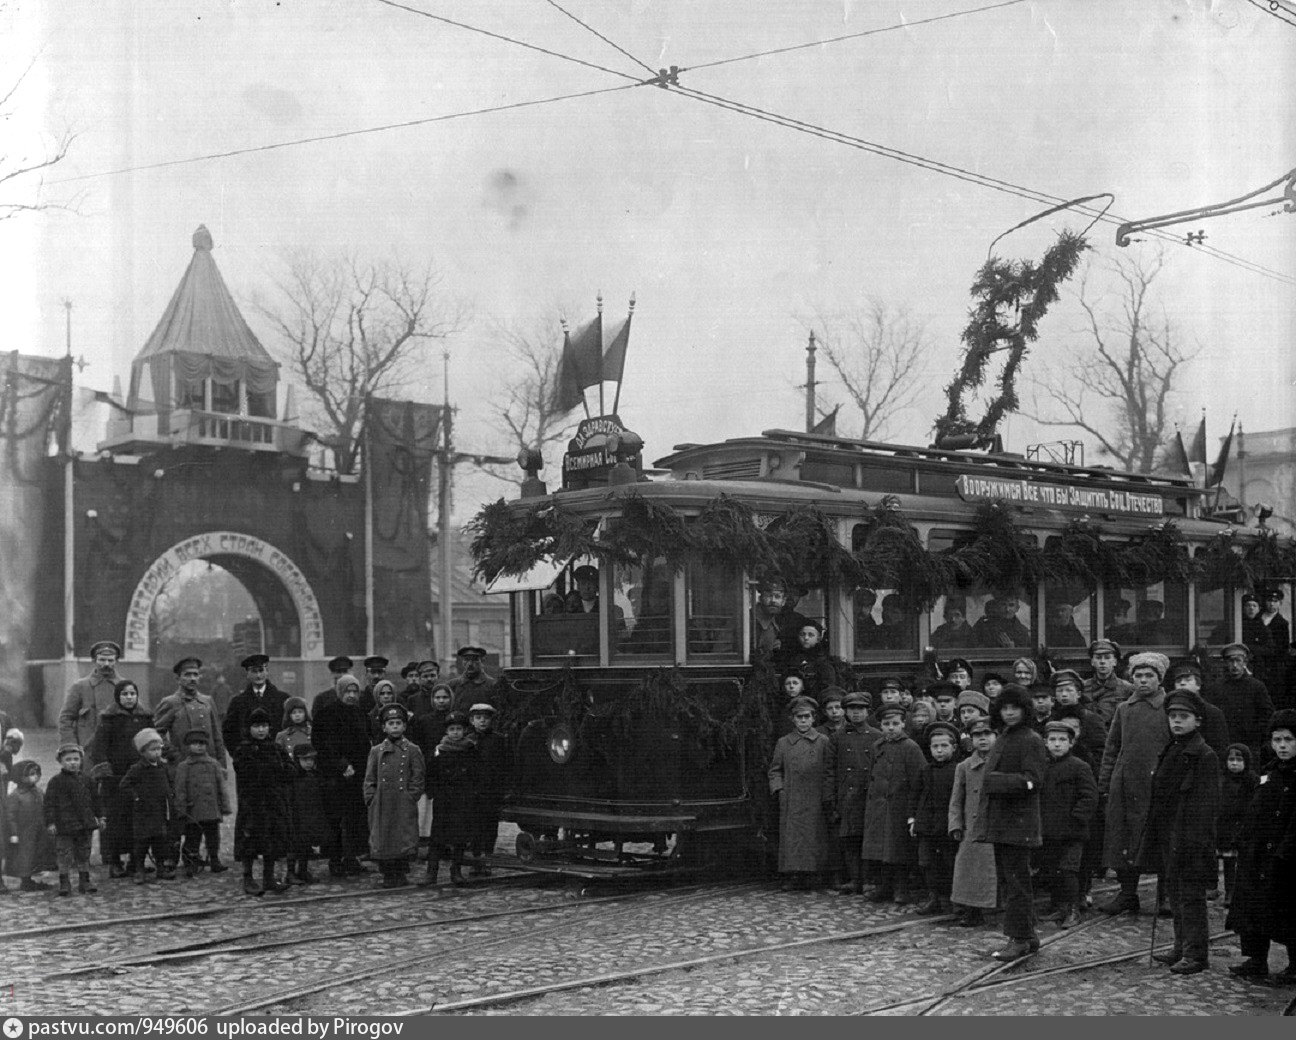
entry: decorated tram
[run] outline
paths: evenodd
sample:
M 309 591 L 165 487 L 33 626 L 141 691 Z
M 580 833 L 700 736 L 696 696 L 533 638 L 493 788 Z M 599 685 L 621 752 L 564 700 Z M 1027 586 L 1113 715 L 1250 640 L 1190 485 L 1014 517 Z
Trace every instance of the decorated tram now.
M 1032 460 L 1010 453 L 909 447 L 782 430 L 710 444 L 680 444 L 645 473 L 641 441 L 612 415 L 582 422 L 563 461 L 561 489 L 548 492 L 538 478 L 539 458 L 519 459 L 529 474 L 520 499 L 488 505 L 474 521 L 473 555 L 492 592 L 511 596 L 513 623 L 499 723 L 516 744 L 517 781 L 502 815 L 518 825 L 517 853 L 524 861 L 654 867 L 719 860 L 756 862 L 768 827 L 765 773 L 781 710 L 777 661 L 763 650 L 753 624 L 760 584 L 778 577 L 789 592 L 786 608 L 820 623 L 839 684 L 874 691 L 887 675 L 919 687 L 937 678 L 942 661 L 957 654 L 981 670 L 1010 671 L 1016 657 L 1085 667 L 1089 641 L 1106 635 L 1128 651 L 1156 649 L 1173 658 L 1199 656 L 1243 636 L 1242 592 L 1261 585 L 1282 587 L 1291 604 L 1296 551 L 1262 525 L 1210 515 L 1203 492 L 1189 481 Z

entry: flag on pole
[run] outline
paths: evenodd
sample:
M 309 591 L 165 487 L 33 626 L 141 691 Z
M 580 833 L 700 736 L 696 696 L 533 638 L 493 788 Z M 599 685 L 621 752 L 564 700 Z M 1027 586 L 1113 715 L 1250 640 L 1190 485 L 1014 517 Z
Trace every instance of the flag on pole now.
M 1207 461 L 1206 454 L 1206 421 L 1203 415 L 1187 456 L 1189 463 L 1196 462 L 1205 465 Z
M 556 375 L 552 402 L 553 410 L 559 413 L 566 413 L 584 403 L 584 388 L 601 385 L 603 376 L 602 317 L 600 312 L 592 321 L 577 329 L 574 334 L 565 332 L 563 349 Z
M 831 412 L 824 415 L 812 428 L 811 433 L 829 436 L 836 436 L 836 421 L 841 406 L 839 403 Z
M 1236 423 L 1236 417 L 1221 447 L 1219 455 L 1206 481 L 1205 486 L 1210 487 L 1221 484 L 1225 473 Z
M 1176 430 L 1173 440 L 1166 447 L 1163 464 L 1167 472 L 1192 476 L 1192 470 L 1187 451 L 1183 440 L 1181 431 Z
M 604 352 L 602 361 L 603 367 L 602 373 L 604 380 L 620 383 L 622 381 L 631 322 L 633 312 L 631 311 L 614 335 L 611 341 Z

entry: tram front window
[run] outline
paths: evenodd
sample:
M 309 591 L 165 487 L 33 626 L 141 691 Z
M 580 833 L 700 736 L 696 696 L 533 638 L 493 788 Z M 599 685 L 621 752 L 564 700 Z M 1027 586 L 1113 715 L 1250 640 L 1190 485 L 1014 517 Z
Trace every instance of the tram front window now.
M 641 564 L 615 564 L 612 573 L 613 607 L 609 627 L 612 658 L 623 656 L 673 658 L 674 572 L 664 558 L 654 558 Z
M 1187 646 L 1187 584 L 1182 582 L 1164 581 L 1141 586 L 1109 586 L 1104 587 L 1105 623 L 1104 635 L 1126 648 L 1132 646 Z
M 576 656 L 597 658 L 599 651 L 599 569 L 591 563 L 577 562 L 563 570 L 548 588 L 527 594 L 532 598 L 532 652 L 535 659 Z
M 742 590 L 737 571 L 732 567 L 721 564 L 698 561 L 691 564 L 686 571 L 687 639 L 687 654 L 690 659 L 734 656 L 740 653 L 740 622 L 742 606 Z

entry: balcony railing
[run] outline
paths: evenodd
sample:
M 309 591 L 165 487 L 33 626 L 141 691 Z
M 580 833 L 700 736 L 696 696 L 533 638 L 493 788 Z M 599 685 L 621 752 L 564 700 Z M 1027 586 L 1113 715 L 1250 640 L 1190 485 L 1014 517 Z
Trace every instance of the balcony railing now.
M 238 448 L 245 450 L 305 455 L 304 432 L 301 428 L 271 419 L 192 409 L 181 409 L 167 413 L 145 414 L 132 417 L 129 430 L 111 431 L 107 439 L 99 445 L 100 450 L 142 452 L 162 446 L 197 445 Z

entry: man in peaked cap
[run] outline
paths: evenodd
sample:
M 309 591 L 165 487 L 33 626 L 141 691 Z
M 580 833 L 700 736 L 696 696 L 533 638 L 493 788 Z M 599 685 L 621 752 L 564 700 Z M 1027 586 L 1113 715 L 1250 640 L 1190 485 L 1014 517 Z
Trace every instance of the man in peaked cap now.
M 218 715 L 211 698 L 199 692 L 198 686 L 201 675 L 202 661 L 196 657 L 186 657 L 175 663 L 172 669 L 178 680 L 178 689 L 160 701 L 154 716 L 154 726 L 168 744 L 177 750 L 181 750 L 183 737 L 192 730 L 199 729 L 208 733 L 210 754 L 224 768 L 226 751 Z
M 1133 691 L 1132 684 L 1118 675 L 1118 668 L 1122 654 L 1122 647 L 1112 639 L 1105 638 L 1092 641 L 1088 649 L 1090 663 L 1093 668 L 1093 675 L 1084 681 L 1082 692 L 1083 698 L 1100 716 L 1105 726 L 1109 726 L 1117 706 L 1129 698 Z
M 389 662 L 389 658 L 379 655 L 372 655 L 365 658 L 363 662 L 367 678 L 366 682 L 362 688 L 360 703 L 361 708 L 367 713 L 371 712 L 377 705 L 373 690 L 376 683 L 385 678 Z
M 498 686 L 498 680 L 487 673 L 484 668 L 485 648 L 473 645 L 466 645 L 459 648 L 456 655 L 460 663 L 461 674 L 450 680 L 449 685 L 453 694 L 452 710 L 466 713 L 474 702 L 481 701 L 493 702 Z
M 120 677 L 116 672 L 115 667 L 122 654 L 120 646 L 111 640 L 100 640 L 90 647 L 89 653 L 95 665 L 89 674 L 74 681 L 68 688 L 58 718 L 59 738 L 61 742 L 72 742 L 85 746 L 89 744 L 98 726 L 100 715 L 115 704 L 113 689 Z
M 1229 731 L 1229 742 L 1243 743 L 1251 748 L 1255 761 L 1260 762 L 1265 760 L 1264 750 L 1268 742 L 1266 727 L 1274 709 L 1269 692 L 1264 683 L 1251 674 L 1249 668 L 1251 653 L 1244 643 L 1231 643 L 1221 648 L 1220 655 L 1224 663 L 1224 676 L 1206 689 L 1206 697 L 1223 712 Z
M 321 709 L 327 705 L 338 701 L 337 685 L 340 679 L 344 676 L 350 675 L 353 664 L 352 659 L 344 655 L 338 655 L 328 661 L 328 668 L 333 680 L 333 685 L 315 695 L 311 705 L 312 717 Z
M 248 717 L 255 708 L 262 708 L 271 719 L 272 733 L 281 723 L 288 694 L 274 685 L 268 678 L 269 656 L 258 653 L 244 658 L 240 665 L 245 670 L 247 681 L 242 691 L 231 699 L 222 726 L 222 736 L 227 747 L 235 748 L 248 738 Z

